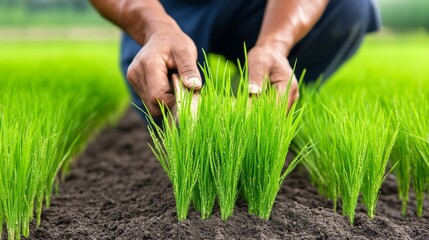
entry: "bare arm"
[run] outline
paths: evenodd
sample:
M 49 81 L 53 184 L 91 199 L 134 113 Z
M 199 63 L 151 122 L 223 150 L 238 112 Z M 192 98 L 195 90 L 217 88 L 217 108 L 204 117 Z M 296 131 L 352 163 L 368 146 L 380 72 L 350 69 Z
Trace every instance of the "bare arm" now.
M 145 44 L 150 36 L 155 32 L 157 28 L 162 27 L 172 26 L 176 25 L 174 21 L 164 10 L 161 4 L 156 0 L 136 0 L 90 0 L 91 4 L 95 7 L 102 16 L 122 29 L 130 35 L 135 41 L 141 45 Z
M 90 0 L 92 4 L 99 12 L 104 17 L 125 31 L 138 43 L 143 46 L 129 67 L 127 74 L 127 79 L 148 108 L 149 112 L 155 116 L 159 116 L 161 113 L 159 108 L 158 101 L 162 102 L 168 106 L 172 106 L 175 100 L 167 75 L 169 70 L 177 70 L 182 79 L 185 87 L 199 89 L 201 86 L 201 78 L 196 64 L 197 58 L 197 50 L 195 45 L 191 39 L 183 32 L 174 20 L 166 12 L 158 0 Z
M 281 91 L 285 90 L 291 76 L 293 76 L 289 96 L 290 104 L 299 97 L 297 80 L 292 74 L 292 70 L 286 58 L 293 46 L 307 34 L 316 23 L 323 13 L 329 0 L 268 0 L 263 21 L 258 39 L 254 48 L 249 53 L 249 63 L 250 79 L 253 84 L 250 89 L 259 92 L 264 76 L 270 77 L 270 82 Z
M 269 44 L 274 45 L 285 55 L 287 55 L 292 47 L 307 34 L 320 18 L 326 7 L 328 0 L 290 0 L 286 1 L 282 0 L 269 0 L 267 6 L 263 22 L 258 40 L 256 45 L 265 45 Z

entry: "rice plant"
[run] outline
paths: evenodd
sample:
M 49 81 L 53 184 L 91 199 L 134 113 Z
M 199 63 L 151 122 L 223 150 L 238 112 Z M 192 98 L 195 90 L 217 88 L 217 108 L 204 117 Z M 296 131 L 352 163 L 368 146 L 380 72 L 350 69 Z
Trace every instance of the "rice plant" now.
M 315 146 L 306 157 L 304 164 L 310 174 L 312 183 L 316 185 L 321 193 L 333 201 L 335 211 L 337 207 L 337 200 L 341 199 L 343 215 L 347 215 L 353 225 L 355 210 L 360 195 L 362 195 L 363 202 L 367 208 L 368 216 L 373 219 L 380 189 L 388 170 L 387 165 L 391 150 L 396 139 L 397 130 L 392 133 L 388 118 L 376 101 L 370 106 L 365 105 L 356 95 L 352 95 L 347 101 L 340 102 L 330 99 L 325 92 L 316 93 L 309 88 L 304 88 L 304 97 L 310 106 L 304 117 L 303 126 L 294 142 L 298 149 L 303 147 L 308 141 Z
M 413 95 L 413 99 L 402 99 L 395 102 L 394 106 L 396 114 L 396 122 L 400 125 L 401 129 L 399 137 L 399 141 L 394 148 L 394 161 L 399 162 L 395 173 L 399 189 L 399 197 L 402 201 L 402 214 L 405 215 L 409 198 L 409 193 L 411 189 L 411 184 L 416 196 L 417 212 L 417 216 L 423 217 L 423 202 L 429 186 L 429 131 L 428 110 L 429 112 L 428 101 L 424 93 Z
M 393 171 L 396 177 L 396 181 L 398 186 L 398 197 L 402 202 L 402 206 L 401 208 L 402 212 L 403 217 L 406 215 L 408 200 L 409 202 L 409 195 L 411 183 L 411 161 L 414 161 L 415 158 L 412 156 L 412 152 L 409 148 L 409 141 L 410 143 L 409 136 L 402 131 L 400 131 L 398 135 L 396 143 L 392 151 L 392 161 L 395 162 L 396 166 Z
M 215 137 L 212 131 L 216 125 L 214 118 L 208 119 L 199 114 L 196 120 L 196 124 L 201 130 L 196 141 L 200 143 L 203 147 L 194 149 L 196 156 L 200 161 L 199 172 L 197 181 L 192 198 L 193 205 L 196 210 L 200 212 L 201 219 L 207 219 L 211 217 L 216 197 L 216 188 L 212 172 L 211 163 L 213 161 L 214 153 L 214 143 Z M 212 105 L 211 99 L 204 98 L 199 101 L 198 105 L 198 110 L 202 112 L 210 112 Z
M 368 165 L 363 182 L 362 189 L 361 189 L 363 201 L 366 207 L 368 216 L 371 220 L 375 217 L 376 209 L 381 187 L 384 181 L 386 176 L 392 169 L 387 169 L 390 155 L 398 135 L 399 129 L 395 127 L 393 133 L 390 131 L 391 127 L 389 124 L 390 120 L 385 118 L 383 114 L 378 114 L 372 120 L 369 126 L 368 137 L 371 141 L 369 145 L 366 158 L 368 159 Z M 391 167 L 394 169 L 395 165 Z
M 288 115 L 288 95 L 278 95 L 273 87 L 267 87 L 261 95 L 249 98 L 247 63 L 243 66 L 239 65 L 239 81 L 234 89 L 233 76 L 227 66 L 220 66 L 219 62 L 214 66 L 207 63 L 201 68 L 205 79 L 205 85 L 200 92 L 196 111 L 192 110 L 193 91 L 176 89 L 177 106 L 176 123 L 170 120 L 176 115 L 160 104 L 164 118 L 164 128 L 157 126 L 148 126 L 154 142 L 153 152 L 172 181 L 179 221 L 185 220 L 191 200 L 195 209 L 200 212 L 202 220 L 210 217 L 216 198 L 219 205 L 221 219 L 226 220 L 233 215 L 234 206 L 241 190 L 242 194 L 249 205 L 249 212 L 268 219 L 278 191 L 284 179 L 293 169 L 299 161 L 299 157 L 292 161 L 286 171 L 282 173 L 290 143 L 300 125 L 303 112 L 294 104 Z
M 345 68 L 337 74 L 323 89 L 340 100 L 347 99 L 350 92 L 367 92 L 365 100 L 369 105 L 380 99 L 384 102 L 383 108 L 387 112 L 393 112 L 389 131 L 394 134 L 397 126 L 400 130 L 390 158 L 390 166 L 395 166 L 393 170 L 398 187 L 399 197 L 402 201 L 402 214 L 406 215 L 410 192 L 414 192 L 417 197 L 417 215 L 423 215 L 422 203 L 425 196 L 424 185 L 427 171 L 425 161 L 422 153 L 428 148 L 424 146 L 429 132 L 427 121 L 428 117 L 428 98 L 429 94 L 428 81 L 428 68 L 424 65 L 415 63 L 426 62 L 429 51 L 427 43 L 428 38 L 426 34 L 418 34 L 414 35 L 406 35 L 386 41 L 380 38 L 372 38 L 368 43 L 350 64 L 350 68 Z M 379 64 L 380 55 L 386 59 L 383 64 Z M 354 70 L 359 68 L 359 74 Z
M 278 95 L 274 89 L 266 84 L 265 94 L 252 98 L 248 119 L 248 124 L 253 127 L 249 129 L 250 142 L 247 146 L 241 182 L 243 196 L 247 203 L 249 213 L 257 215 L 264 219 L 268 219 L 270 215 L 277 194 L 285 178 L 295 167 L 299 162 L 302 155 L 298 154 L 289 164 L 285 170 L 283 171 L 290 144 L 300 126 L 303 113 L 303 108 L 298 110 L 295 103 L 288 114 L 288 94 L 282 95 Z
M 166 107 L 161 106 L 163 117 L 164 128 L 162 128 L 155 123 L 151 117 L 148 118 L 153 122 L 149 127 L 153 142 L 152 150 L 172 182 L 176 204 L 178 221 L 181 221 L 187 218 L 188 209 L 190 205 L 193 194 L 194 188 L 197 182 L 199 174 L 199 168 L 201 160 L 196 154 L 201 153 L 195 148 L 205 148 L 204 144 L 196 141 L 200 139 L 196 134 L 201 134 L 194 130 L 196 126 L 191 111 L 191 94 L 184 95 L 180 96 L 182 103 L 177 118 L 178 125 L 181 125 L 180 130 L 177 126 L 174 121 L 170 121 L 173 117 L 170 111 Z
M 58 172 L 67 170 L 72 158 L 78 154 L 100 127 L 115 120 L 127 105 L 127 96 L 124 87 L 118 78 L 112 78 L 112 72 L 98 69 L 99 66 L 92 64 L 81 66 L 84 56 L 74 56 L 81 61 L 72 59 L 77 50 L 68 51 L 63 44 L 59 45 L 63 51 L 64 56 L 52 55 L 48 52 L 38 53 L 44 48 L 27 49 L 27 46 L 11 44 L 6 50 L 14 49 L 18 55 L 23 51 L 27 54 L 17 60 L 9 55 L 0 56 L 0 69 L 3 74 L 0 86 L 0 154 L 0 219 L 0 237 L 4 226 L 7 233 L 8 239 L 20 239 L 21 235 L 28 237 L 30 223 L 35 217 L 37 227 L 41 222 L 41 214 L 43 205 L 49 207 L 51 195 L 60 180 L 57 176 Z M 69 63 L 57 67 L 54 72 L 50 66 L 53 60 Z M 56 49 L 55 44 L 51 43 L 51 48 Z M 94 54 L 95 59 L 101 56 Z M 26 66 L 25 71 L 21 66 Z M 32 54 L 36 55 L 29 58 Z

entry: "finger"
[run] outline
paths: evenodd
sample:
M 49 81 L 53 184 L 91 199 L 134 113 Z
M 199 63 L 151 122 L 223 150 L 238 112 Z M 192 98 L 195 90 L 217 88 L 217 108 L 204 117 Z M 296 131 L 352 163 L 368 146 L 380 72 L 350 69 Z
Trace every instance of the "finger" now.
M 288 111 L 290 110 L 293 104 L 297 101 L 298 101 L 299 97 L 299 89 L 297 84 L 296 87 L 292 88 L 291 86 L 291 90 L 288 97 Z
M 173 57 L 180 77 L 182 78 L 183 84 L 186 88 L 191 89 L 199 90 L 202 86 L 202 82 L 199 70 L 198 70 L 196 62 L 197 60 L 197 52 L 192 47 L 188 47 L 181 49 L 177 50 L 173 50 Z
M 262 87 L 264 79 L 266 78 L 268 74 L 268 70 L 265 63 L 261 61 L 258 59 L 251 58 L 251 56 L 249 56 L 249 93 L 252 94 L 260 94 L 262 91 Z
M 278 93 L 282 94 L 286 94 L 286 93 L 288 89 L 290 77 L 290 73 L 288 74 L 287 72 L 283 71 L 275 71 L 274 69 L 273 73 L 270 74 L 270 79 L 271 83 L 276 89 Z
M 139 65 L 134 62 L 132 62 L 129 66 L 127 70 L 126 78 L 133 88 L 135 92 L 138 92 L 142 90 L 142 86 L 139 80 L 141 77 L 141 66 L 136 66 Z
M 174 105 L 175 100 L 167 75 L 167 68 L 163 62 L 149 62 L 144 65 L 144 79 L 141 79 L 144 87 L 142 91 L 140 96 L 145 103 L 147 107 L 150 114 L 154 116 L 161 116 L 162 114 L 160 107 L 163 105 L 170 107 Z
M 287 71 L 290 69 L 278 66 L 274 67 L 271 74 L 270 75 L 270 79 L 272 84 L 276 89 L 278 93 L 283 94 L 288 94 L 288 109 L 290 109 L 293 104 L 299 97 L 299 92 L 297 80 L 292 71 L 293 70 Z

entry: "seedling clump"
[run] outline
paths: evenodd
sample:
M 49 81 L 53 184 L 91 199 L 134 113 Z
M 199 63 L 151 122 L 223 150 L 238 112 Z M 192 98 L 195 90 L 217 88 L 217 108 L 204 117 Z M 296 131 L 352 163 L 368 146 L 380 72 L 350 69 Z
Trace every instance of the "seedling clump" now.
M 277 93 L 274 88 L 266 84 L 265 91 L 258 96 L 249 97 L 249 79 L 246 67 L 240 67 L 240 80 L 236 90 L 232 86 L 232 77 L 227 66 L 221 71 L 218 65 L 215 72 L 207 63 L 202 67 L 206 83 L 200 92 L 196 114 L 193 114 L 192 103 L 193 91 L 184 91 L 178 97 L 177 115 L 176 121 L 171 121 L 176 117 L 165 106 L 161 105 L 164 127 L 157 126 L 149 114 L 152 124 L 148 127 L 153 140 L 152 150 L 169 177 L 173 185 L 179 222 L 186 219 L 191 200 L 195 209 L 201 213 L 201 218 L 205 219 L 211 216 L 216 198 L 219 205 L 222 220 L 226 220 L 233 215 L 234 205 L 239 195 L 243 196 L 248 205 L 250 213 L 257 215 L 264 219 L 268 219 L 278 191 L 284 179 L 298 163 L 300 158 L 296 158 L 290 164 L 286 171 L 282 173 L 290 143 L 300 126 L 303 110 L 295 105 L 288 111 L 288 97 Z

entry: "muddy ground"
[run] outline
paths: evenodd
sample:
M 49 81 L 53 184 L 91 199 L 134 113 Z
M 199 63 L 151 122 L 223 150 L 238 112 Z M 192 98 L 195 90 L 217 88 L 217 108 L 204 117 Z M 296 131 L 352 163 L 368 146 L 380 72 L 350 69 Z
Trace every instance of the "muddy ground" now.
M 42 226 L 38 229 L 32 228 L 30 239 L 203 239 L 358 239 L 429 239 L 429 215 L 427 211 L 424 218 L 418 219 L 414 213 L 415 207 L 414 203 L 410 205 L 407 219 L 400 216 L 401 203 L 398 199 L 393 177 L 389 177 L 383 187 L 378 207 L 377 217 L 372 221 L 367 218 L 363 208 L 359 205 L 354 226 L 350 226 L 347 219 L 331 210 L 332 203 L 319 196 L 315 188 L 309 184 L 307 173 L 302 170 L 295 171 L 283 184 L 269 220 L 265 221 L 247 214 L 245 205 L 239 201 L 236 206 L 234 215 L 228 222 L 221 222 L 219 215 L 219 209 L 215 209 L 213 218 L 206 220 L 200 220 L 196 212 L 191 210 L 188 221 L 177 223 L 172 187 L 158 162 L 153 156 L 147 144 L 150 139 L 144 125 L 135 113 L 129 112 L 117 127 L 106 129 L 92 142 L 73 167 L 72 171 L 60 188 L 58 196 L 53 198 L 51 208 L 42 212 Z

